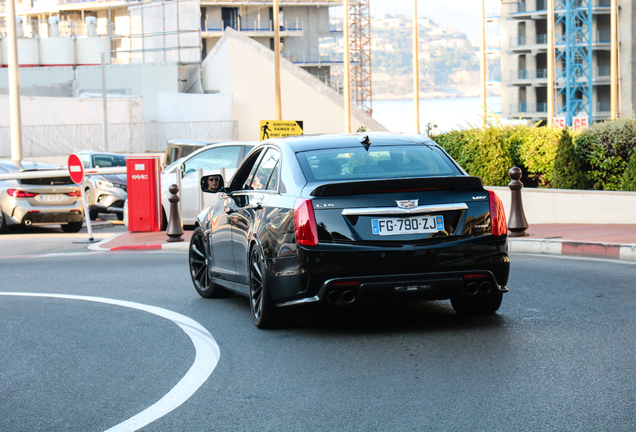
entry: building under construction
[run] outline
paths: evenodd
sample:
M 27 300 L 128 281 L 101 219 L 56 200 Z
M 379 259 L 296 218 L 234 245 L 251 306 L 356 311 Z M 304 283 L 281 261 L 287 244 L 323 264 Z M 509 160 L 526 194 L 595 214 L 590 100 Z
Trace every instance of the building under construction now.
M 46 66 L 99 64 L 101 52 L 107 52 L 110 64 L 177 62 L 195 74 L 202 62 L 222 36 L 228 27 L 274 50 L 274 31 L 273 2 L 269 0 L 170 0 L 136 1 L 119 0 L 57 1 L 40 0 L 24 1 L 18 0 L 16 5 L 21 66 Z M 344 58 L 320 54 L 320 44 L 323 39 L 342 38 L 344 19 L 333 11 L 342 12 L 343 0 L 280 0 L 279 5 L 279 25 L 282 56 L 338 91 L 342 91 L 342 83 L 332 79 L 331 67 L 341 65 Z M 352 101 L 364 111 L 371 112 L 371 80 L 369 0 L 350 0 L 350 15 L 352 82 Z M 0 37 L 6 35 L 4 3 L 0 1 Z M 191 88 L 182 88 L 187 92 L 199 92 L 193 79 Z M 8 61 L 5 50 L 3 65 Z
M 546 121 L 548 113 L 548 42 L 548 35 L 552 32 L 554 43 L 554 118 L 570 126 L 576 123 L 574 119 L 583 119 L 588 123 L 609 118 L 611 113 L 611 0 L 554 0 L 554 26 L 548 26 L 548 0 L 529 0 L 516 2 L 502 1 L 501 26 L 502 117 L 510 119 L 527 119 L 531 121 Z M 631 1 L 618 0 L 618 70 L 617 75 L 618 115 L 630 115 L 636 94 L 634 84 L 633 51 L 634 11 Z

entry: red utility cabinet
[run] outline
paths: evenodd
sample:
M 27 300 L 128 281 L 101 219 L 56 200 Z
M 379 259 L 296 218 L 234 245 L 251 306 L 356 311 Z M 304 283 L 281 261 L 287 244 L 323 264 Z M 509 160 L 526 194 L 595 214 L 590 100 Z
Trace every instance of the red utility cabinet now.
M 126 161 L 127 171 L 128 226 L 129 232 L 155 232 L 161 230 L 162 217 L 160 192 L 161 188 L 160 181 L 160 174 L 161 168 L 159 156 L 128 156 Z

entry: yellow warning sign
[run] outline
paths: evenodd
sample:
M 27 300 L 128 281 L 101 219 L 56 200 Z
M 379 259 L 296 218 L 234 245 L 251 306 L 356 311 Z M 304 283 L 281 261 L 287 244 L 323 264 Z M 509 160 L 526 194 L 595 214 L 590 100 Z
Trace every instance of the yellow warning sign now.
M 271 138 L 278 138 L 292 136 L 303 135 L 303 121 L 286 121 L 264 120 L 260 120 L 260 141 Z

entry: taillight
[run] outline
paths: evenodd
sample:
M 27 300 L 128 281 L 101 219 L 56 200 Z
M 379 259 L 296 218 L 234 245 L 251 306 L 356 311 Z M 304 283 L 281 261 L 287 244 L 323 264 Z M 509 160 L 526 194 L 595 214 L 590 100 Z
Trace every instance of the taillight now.
M 38 195 L 37 193 L 33 193 L 27 192 L 17 189 L 8 189 L 7 192 L 12 197 L 16 198 L 21 197 L 19 198 L 28 197 L 34 197 Z
M 298 198 L 295 204 L 294 211 L 294 218 L 296 241 L 297 245 L 308 246 L 316 246 L 318 243 L 318 238 L 315 217 L 311 200 L 309 200 Z
M 68 196 L 74 197 L 81 196 L 81 191 L 79 190 L 76 191 L 67 193 Z
M 493 191 L 489 191 L 490 213 L 491 217 L 492 231 L 492 235 L 497 236 L 507 235 L 507 224 L 503 204 L 499 197 Z

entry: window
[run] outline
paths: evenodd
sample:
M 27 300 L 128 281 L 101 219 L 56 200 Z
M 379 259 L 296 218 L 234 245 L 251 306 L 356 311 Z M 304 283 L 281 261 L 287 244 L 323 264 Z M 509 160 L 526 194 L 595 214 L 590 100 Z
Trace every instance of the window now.
M 249 188 L 255 190 L 274 190 L 277 188 L 278 164 L 280 153 L 277 149 L 269 148 L 262 159 L 256 171 L 255 172 Z M 269 180 L 275 176 L 277 180 Z
M 197 171 L 198 169 L 209 170 L 217 170 L 223 167 L 228 168 L 234 168 L 238 165 L 241 148 L 240 146 L 225 146 L 219 147 L 211 148 L 195 155 L 185 162 L 185 173 Z
M 124 156 L 102 155 L 97 154 L 93 156 L 93 163 L 94 167 L 98 168 L 115 167 L 126 167 L 126 159 Z
M 298 158 L 307 180 L 312 181 L 332 181 L 393 178 L 462 175 L 461 171 L 457 168 L 444 152 L 434 146 L 422 145 L 387 146 L 372 146 L 365 152 L 364 147 L 310 151 L 298 153 Z

